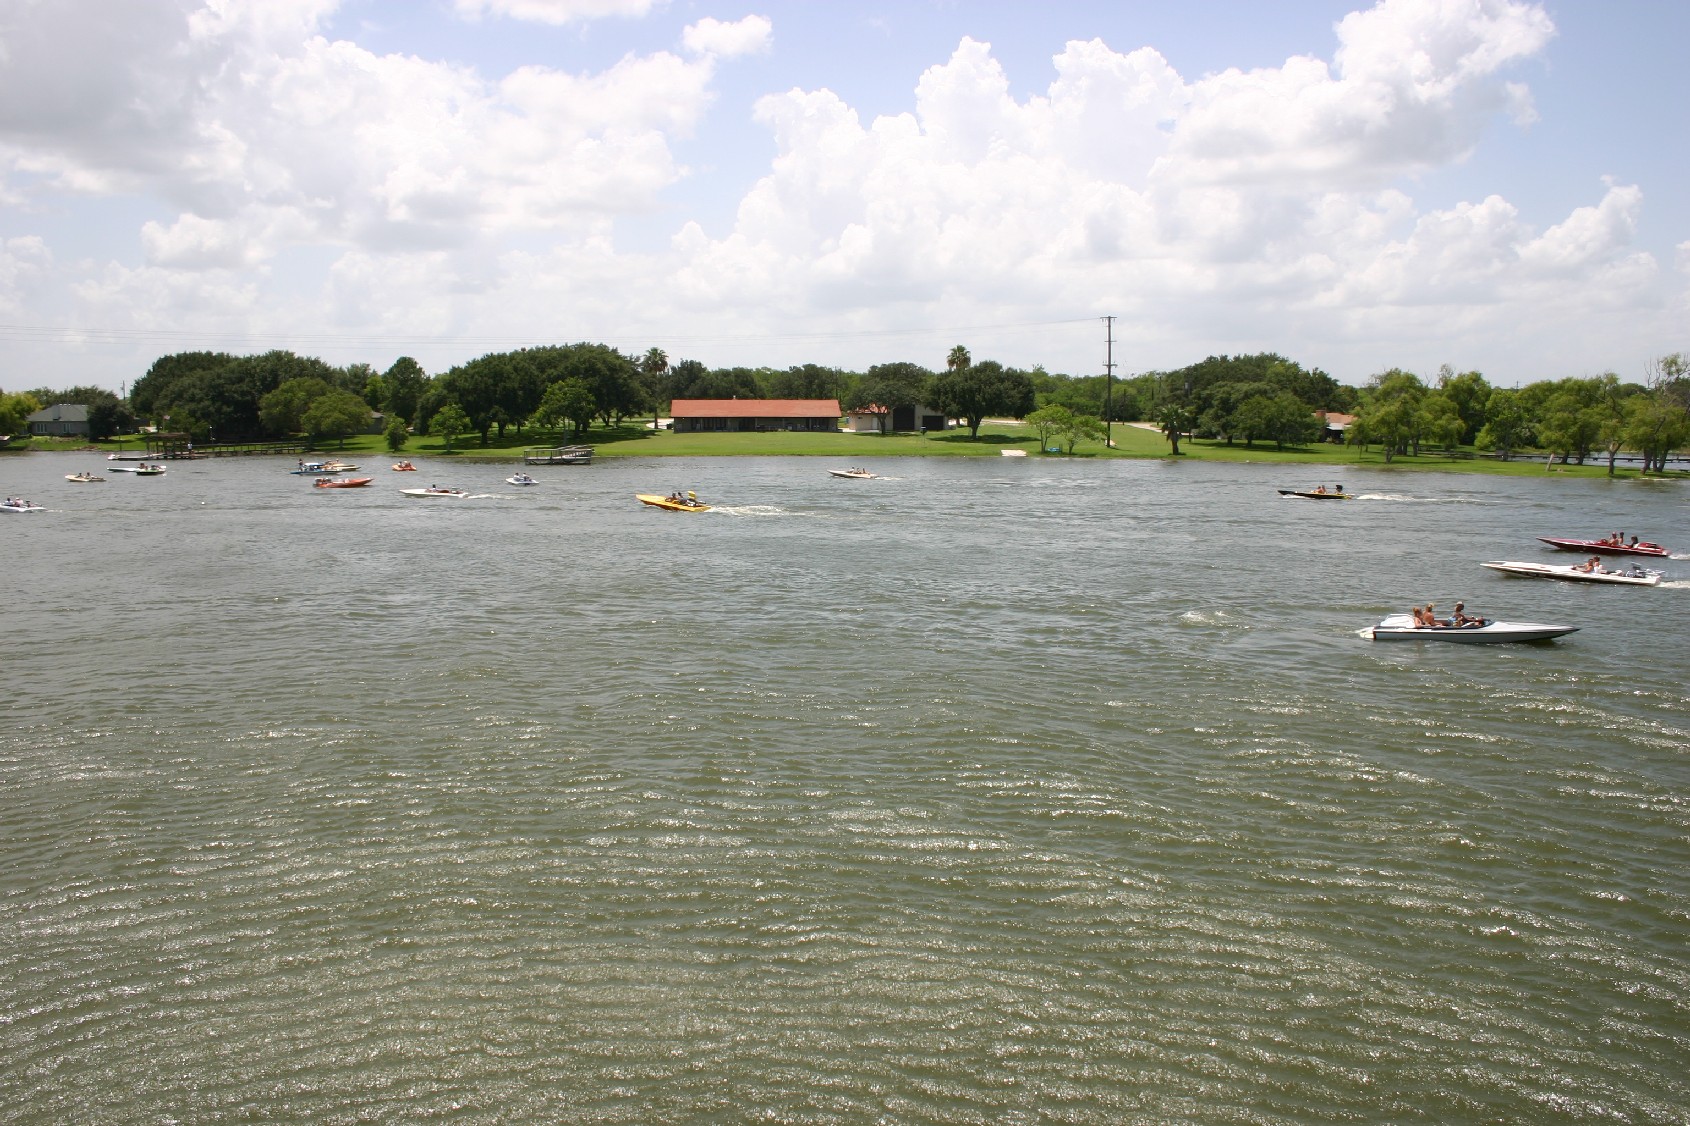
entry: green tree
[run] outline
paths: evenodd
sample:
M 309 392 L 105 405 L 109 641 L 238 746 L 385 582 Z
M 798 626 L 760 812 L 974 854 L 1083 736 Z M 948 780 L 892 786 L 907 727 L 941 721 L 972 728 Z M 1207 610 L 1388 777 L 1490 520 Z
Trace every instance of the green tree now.
M 41 409 L 43 405 L 37 397 L 27 392 L 0 393 L 0 434 L 15 435 L 26 433 L 28 416 Z
M 1416 411 L 1416 424 L 1419 434 L 1427 441 L 1440 445 L 1448 452 L 1452 452 L 1462 441 L 1467 425 L 1454 401 L 1442 391 L 1433 391 L 1423 397 Z
M 645 384 L 644 391 L 652 410 L 652 430 L 657 430 L 659 423 L 659 413 L 667 397 L 665 393 L 665 377 L 670 365 L 667 355 L 661 348 L 652 347 L 645 353 L 638 365 Z
M 1085 440 L 1104 441 L 1106 430 L 1103 421 L 1093 416 L 1071 413 L 1060 429 L 1059 433 L 1066 446 L 1067 453 L 1071 455 L 1079 442 Z
M 1034 409 L 1035 396 L 1032 381 L 1026 372 L 1005 368 L 998 362 L 988 360 L 960 367 L 953 367 L 931 379 L 929 392 L 934 404 L 949 416 L 963 418 L 969 426 L 971 438 L 977 438 L 979 425 L 989 414 L 1021 418 Z
M 583 380 L 572 378 L 553 383 L 547 388 L 533 417 L 536 425 L 555 432 L 561 423 L 569 423 L 576 435 L 583 433 L 590 424 L 596 408 L 591 390 Z
M 959 344 L 953 347 L 947 357 L 946 366 L 947 372 L 956 372 L 968 369 L 972 364 L 971 352 L 964 346 Z
M 893 409 L 923 405 L 928 396 L 933 374 L 919 365 L 908 362 L 895 362 L 872 366 L 855 385 L 844 405 L 848 410 L 877 406 L 886 409 L 887 413 L 881 416 L 881 431 L 885 434 Z
M 344 439 L 347 435 L 362 432 L 369 424 L 372 411 L 360 394 L 337 388 L 328 391 L 314 400 L 299 422 L 314 445 L 326 438 Z
M 1483 376 L 1475 370 L 1456 375 L 1447 363 L 1440 370 L 1437 382 L 1437 390 L 1443 393 L 1453 405 L 1463 424 L 1463 431 L 1456 444 L 1462 445 L 1473 444 L 1479 431 L 1487 420 L 1487 405 L 1492 389 Z
M 1504 461 L 1508 461 L 1513 450 L 1523 443 L 1529 433 L 1525 409 L 1519 401 L 1519 392 L 1509 389 L 1493 389 L 1487 398 L 1485 412 L 1486 420 L 1474 441 L 1479 449 L 1496 451 Z
M 404 449 L 409 439 L 409 433 L 406 421 L 403 417 L 389 414 L 383 434 L 389 453 L 397 453 Z
M 429 425 L 429 434 L 445 439 L 445 450 L 451 453 L 453 441 L 460 435 L 472 431 L 472 423 L 465 411 L 456 402 L 448 401 L 434 413 Z
M 259 405 L 259 418 L 267 431 L 278 436 L 301 432 L 304 428 L 302 420 L 313 403 L 331 390 L 327 382 L 318 377 L 301 377 L 288 380 L 261 398 Z
M 1170 442 L 1172 455 L 1176 456 L 1180 455 L 1179 445 L 1180 439 L 1191 427 L 1191 413 L 1188 408 L 1170 401 L 1161 407 L 1156 420 L 1163 435 Z
M 419 418 L 418 409 L 420 400 L 430 381 L 427 374 L 417 361 L 408 356 L 402 356 L 380 377 L 383 396 L 380 407 L 385 413 L 409 419 Z
M 1023 421 L 1038 434 L 1041 452 L 1048 449 L 1051 436 L 1063 433 L 1068 425 L 1075 416 L 1075 412 L 1068 407 L 1058 403 L 1050 403 L 1027 414 Z

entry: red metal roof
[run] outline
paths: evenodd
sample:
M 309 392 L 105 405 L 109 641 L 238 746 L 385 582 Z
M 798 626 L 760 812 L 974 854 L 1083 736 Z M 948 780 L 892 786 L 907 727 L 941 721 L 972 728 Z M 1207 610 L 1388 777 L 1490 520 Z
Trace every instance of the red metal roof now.
M 672 401 L 670 414 L 676 418 L 829 418 L 837 420 L 841 415 L 838 399 L 677 399 Z

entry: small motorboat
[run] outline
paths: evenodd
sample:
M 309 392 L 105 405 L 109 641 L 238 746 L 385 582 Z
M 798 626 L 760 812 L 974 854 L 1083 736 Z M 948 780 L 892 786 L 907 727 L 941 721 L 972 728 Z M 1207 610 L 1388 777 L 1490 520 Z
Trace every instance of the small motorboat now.
M 1576 582 L 1648 586 L 1657 585 L 1663 578 L 1662 572 L 1645 568 L 1633 563 L 1627 567 L 1612 569 L 1602 566 L 1590 567 L 1586 565 L 1556 565 L 1516 561 L 1490 561 L 1480 564 L 1486 568 L 1512 575 L 1557 579 Z
M 108 467 L 108 472 L 119 473 L 129 473 L 138 476 L 148 476 L 161 475 L 166 472 L 166 466 L 159 464 L 140 463 L 134 466 L 124 465 L 114 465 Z
M 107 479 L 89 472 L 85 471 L 79 473 L 66 475 L 65 479 L 70 482 L 77 483 L 92 483 L 103 482 Z
M 1328 489 L 1324 486 L 1318 486 L 1313 490 L 1277 489 L 1279 495 L 1305 499 L 1320 500 L 1330 500 L 1353 499 L 1353 495 L 1345 492 L 1342 485 L 1337 485 L 1332 489 Z
M 403 495 L 418 497 L 456 497 L 460 498 L 470 496 L 466 490 L 449 487 L 431 486 L 425 488 L 401 489 Z
M 417 471 L 417 467 L 408 460 L 393 464 L 390 469 L 396 472 L 413 472 Z
M 324 469 L 337 473 L 348 472 L 355 472 L 359 470 L 360 466 L 335 459 L 322 463 Z
M 835 469 L 829 471 L 832 476 L 841 478 L 856 479 L 876 479 L 878 476 L 865 468 L 853 468 L 844 470 Z
M 1650 542 L 1638 542 L 1630 544 L 1616 544 L 1610 541 L 1600 540 L 1595 541 L 1563 538 L 1537 537 L 1543 542 L 1559 550 L 1585 552 L 1597 554 L 1622 554 L 1664 557 L 1669 554 L 1668 550 L 1660 545 Z
M 38 505 L 21 498 L 7 498 L 0 505 L 0 513 L 11 514 L 27 514 L 47 511 L 45 506 Z
M 315 488 L 334 489 L 355 488 L 369 485 L 373 479 L 366 477 L 356 478 L 319 478 L 312 482 Z
M 336 463 L 326 462 L 312 462 L 300 461 L 296 469 L 288 472 L 294 475 L 311 476 L 331 476 L 343 471 L 338 468 L 330 468 Z
M 666 496 L 646 494 L 636 494 L 636 499 L 649 506 L 670 511 L 699 512 L 710 510 L 710 506 L 697 501 L 695 493 L 688 492 L 684 497 L 677 494 Z
M 1408 641 L 1421 640 L 1476 644 L 1543 641 L 1574 632 L 1580 627 L 1573 626 L 1518 622 L 1490 621 L 1482 626 L 1450 626 L 1430 627 L 1417 624 L 1410 614 L 1395 614 L 1360 632 L 1375 641 Z
M 535 478 L 523 472 L 519 472 L 505 479 L 507 483 L 516 486 L 535 486 L 539 483 Z

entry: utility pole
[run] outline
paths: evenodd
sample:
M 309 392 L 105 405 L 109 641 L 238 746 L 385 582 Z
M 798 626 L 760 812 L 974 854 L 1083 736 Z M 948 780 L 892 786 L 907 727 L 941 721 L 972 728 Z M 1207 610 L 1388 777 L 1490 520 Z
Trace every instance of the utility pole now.
M 1105 409 L 1106 439 L 1106 450 L 1112 449 L 1112 376 L 1114 364 L 1112 358 L 1112 327 L 1115 316 L 1109 315 L 1102 318 L 1106 325 L 1106 400 Z

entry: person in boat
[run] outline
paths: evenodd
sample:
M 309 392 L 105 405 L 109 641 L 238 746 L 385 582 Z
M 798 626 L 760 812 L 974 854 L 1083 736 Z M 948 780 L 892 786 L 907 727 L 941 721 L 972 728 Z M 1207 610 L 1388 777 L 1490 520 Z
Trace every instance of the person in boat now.
M 1318 486 L 1314 491 L 1318 494 L 1325 494 L 1327 491 L 1326 487 L 1323 484 Z
M 1458 628 L 1471 628 L 1482 627 L 1487 623 L 1485 618 L 1465 615 L 1463 602 L 1458 601 L 1453 607 L 1451 619 L 1451 624 Z
M 1574 565 L 1574 569 L 1587 573 L 1598 573 L 1602 570 L 1600 555 L 1593 555 L 1583 564 Z

